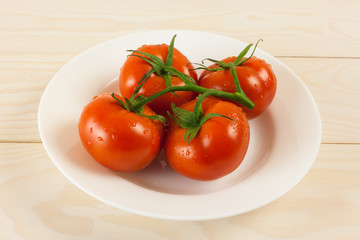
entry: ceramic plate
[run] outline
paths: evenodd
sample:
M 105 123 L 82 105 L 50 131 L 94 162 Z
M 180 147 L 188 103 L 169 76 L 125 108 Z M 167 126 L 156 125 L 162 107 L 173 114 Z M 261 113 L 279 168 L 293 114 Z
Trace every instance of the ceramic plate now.
M 119 93 L 117 79 L 122 65 L 127 56 L 126 49 L 135 49 L 144 44 L 169 43 L 174 34 L 178 34 L 174 45 L 192 62 L 199 62 L 206 57 L 220 59 L 238 54 L 247 44 L 235 39 L 204 32 L 177 30 L 179 31 L 154 31 L 135 34 L 111 40 L 87 50 L 63 66 L 50 82 L 44 92 L 39 106 L 38 119 L 40 133 L 45 149 L 56 166 L 71 182 L 90 195 L 111 206 L 137 214 L 158 218 L 180 220 L 202 220 L 226 217 L 248 212 L 271 202 L 286 193 L 302 179 L 311 167 L 317 155 L 321 141 L 321 125 L 320 116 L 315 102 L 311 94 L 300 78 L 280 61 L 258 48 L 255 53 L 257 57 L 262 58 L 272 65 L 278 80 L 277 94 L 271 106 L 259 117 L 250 121 L 251 131 L 250 145 L 246 157 L 238 169 L 231 174 L 218 180 L 206 182 L 191 180 L 181 176 L 165 164 L 163 153 L 146 169 L 136 173 L 116 173 L 105 168 L 92 159 L 82 146 L 78 135 L 77 124 L 82 108 L 96 95 L 102 92 L 115 92 Z

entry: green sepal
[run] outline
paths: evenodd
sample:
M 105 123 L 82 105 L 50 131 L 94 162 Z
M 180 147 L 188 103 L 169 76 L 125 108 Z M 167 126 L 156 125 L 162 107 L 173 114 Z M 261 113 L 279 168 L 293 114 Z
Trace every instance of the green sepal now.
M 225 69 L 221 67 L 211 68 L 208 67 L 203 64 L 197 63 L 193 63 L 191 64 L 196 65 L 200 66 L 189 70 L 205 70 L 213 72 L 225 70 Z
M 228 119 L 234 121 L 233 119 L 227 116 L 217 113 L 210 113 L 206 115 L 201 119 L 200 124 L 201 125 L 202 125 L 208 120 L 213 117 L 223 117 Z
M 221 61 L 209 58 L 206 58 L 202 60 L 202 62 L 203 64 L 205 60 L 211 61 L 211 62 L 215 63 L 221 67 L 225 69 L 228 69 L 228 64 Z
M 162 122 L 166 124 L 167 122 L 166 118 L 164 117 L 165 116 L 159 115 L 148 116 L 144 114 L 143 113 L 145 106 L 143 105 L 141 105 L 139 109 L 133 109 L 133 102 L 131 99 L 125 98 L 125 102 L 115 96 L 115 93 L 112 93 L 111 95 L 123 108 L 127 110 L 135 113 L 139 115 L 140 116 L 145 117 L 151 120 L 157 120 Z M 140 95 L 136 98 L 135 102 L 137 100 L 142 100 L 146 98 L 145 96 L 141 95 Z
M 125 97 L 125 100 L 126 104 L 131 111 L 133 108 L 133 102 L 129 99 Z
M 154 115 L 150 116 L 138 113 L 139 116 L 145 117 L 151 120 L 157 120 L 165 124 L 167 123 L 167 120 L 164 116 L 160 115 Z
M 235 67 L 236 66 L 239 66 L 249 60 L 253 55 L 254 54 L 257 47 L 260 41 L 262 41 L 262 39 L 259 39 L 256 44 L 250 56 L 249 57 L 242 60 L 242 59 L 247 53 L 253 44 L 249 44 L 239 55 L 234 62 Z
M 208 91 L 204 93 L 199 95 L 197 98 L 196 102 L 194 106 L 193 113 L 193 121 L 199 123 L 203 117 L 204 116 L 202 108 L 202 103 L 206 97 L 207 97 L 213 94 L 215 90 L 213 89 L 209 89 Z
M 133 53 L 127 56 L 133 56 L 138 57 L 150 64 L 154 70 L 159 76 L 163 76 L 165 79 L 166 86 L 169 87 L 171 86 L 171 81 L 169 80 L 169 76 L 176 76 L 180 78 L 186 85 L 197 85 L 196 81 L 193 78 L 186 74 L 179 71 L 173 67 L 172 68 L 173 60 L 174 43 L 175 41 L 176 35 L 174 35 L 169 46 L 168 51 L 166 58 L 164 63 L 159 57 L 158 57 L 146 52 L 135 50 L 126 50 Z M 177 96 L 174 92 L 173 94 Z M 142 54 L 140 55 L 137 54 Z
M 137 113 L 141 114 L 144 110 L 145 105 L 136 106 L 138 105 L 135 103 L 142 101 L 146 99 L 146 98 L 148 98 L 143 95 L 138 95 L 135 99 L 131 101 L 133 111 Z
M 187 85 L 195 85 L 193 84 L 197 85 L 196 81 L 190 76 L 184 73 L 183 73 L 172 67 L 165 67 L 165 70 L 171 74 L 172 75 L 174 75 L 178 77 Z
M 201 103 L 203 99 L 202 97 L 200 101 L 198 100 L 196 104 L 197 106 L 194 107 L 194 112 L 189 111 L 185 109 L 178 107 L 174 104 L 171 105 L 172 109 L 173 112 L 175 116 L 171 115 L 168 111 L 168 115 L 182 128 L 187 130 L 183 137 L 183 141 L 187 141 L 185 140 L 188 139 L 188 144 L 190 143 L 197 134 L 201 128 L 204 123 L 208 120 L 213 117 L 223 117 L 231 120 L 234 121 L 233 119 L 227 116 L 217 113 L 210 113 L 204 116 L 203 117 L 203 112 L 201 107 Z M 196 107 L 199 109 L 195 110 L 195 108 Z
M 249 44 L 246 48 L 242 50 L 242 51 L 237 57 L 234 62 L 235 67 L 236 66 L 239 66 L 242 59 L 248 52 L 253 45 L 254 44 Z
M 112 93 L 111 95 L 124 109 L 129 110 L 129 108 L 125 102 L 124 102 L 120 99 L 115 96 L 115 93 Z
M 221 114 L 215 113 L 209 113 L 201 118 L 200 122 L 195 126 L 188 128 L 188 129 L 183 138 L 183 140 L 184 142 L 187 138 L 188 140 L 188 144 L 191 142 L 194 137 L 196 137 L 197 134 L 201 128 L 203 124 L 211 118 L 214 117 L 223 117 L 228 119 L 234 121 L 233 119 L 227 116 Z
M 172 109 L 174 113 L 175 117 L 169 112 L 167 112 L 170 118 L 176 122 L 180 127 L 187 130 L 184 135 L 183 137 L 183 141 L 187 141 L 185 140 L 188 139 L 188 144 L 190 143 L 192 139 L 196 136 L 198 132 L 201 128 L 201 125 L 193 123 L 193 112 L 180 108 L 172 104 Z
M 191 127 L 194 125 L 193 118 L 193 112 L 187 110 L 176 106 L 173 102 L 171 105 L 172 110 L 174 114 L 177 118 L 174 117 L 170 114 L 169 116 L 181 127 L 186 129 Z
M 163 70 L 163 62 L 162 65 L 160 65 L 153 61 L 142 56 L 134 54 L 130 54 L 129 56 L 139 57 L 140 58 L 150 64 L 158 75 L 161 75 Z M 155 55 L 154 57 L 156 57 Z
M 174 35 L 171 41 L 169 46 L 168 51 L 164 64 L 165 66 L 169 66 L 171 67 L 173 63 L 173 55 L 174 47 L 174 43 L 176 36 L 177 35 Z
M 136 50 L 128 50 L 126 51 L 138 53 L 143 55 L 147 57 L 156 64 L 162 66 L 160 65 L 164 65 L 164 62 L 158 57 L 149 53 L 144 52 Z M 142 57 L 143 56 L 135 55 L 136 56 Z M 131 56 L 130 54 L 129 56 Z
M 188 140 L 188 145 L 193 139 L 194 138 L 195 138 L 198 132 L 201 128 L 201 125 L 199 125 L 199 126 L 191 128 L 190 127 L 184 135 L 183 140 L 184 142 L 187 138 Z
M 149 78 L 155 71 L 155 69 L 153 68 L 149 70 L 140 80 L 137 84 L 137 86 L 136 86 L 134 91 L 131 97 L 129 98 L 133 100 L 141 89 L 145 83 Z

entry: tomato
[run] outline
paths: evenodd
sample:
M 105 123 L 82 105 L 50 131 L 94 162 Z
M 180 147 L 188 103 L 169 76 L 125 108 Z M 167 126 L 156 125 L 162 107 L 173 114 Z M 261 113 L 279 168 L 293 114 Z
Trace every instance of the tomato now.
M 240 165 L 244 158 L 248 148 L 250 136 L 250 128 L 246 117 L 241 108 L 233 103 L 215 98 L 207 97 L 202 103 L 202 108 L 204 116 L 210 113 L 218 113 L 231 118 L 220 117 L 214 117 L 210 118 L 203 124 L 195 137 L 190 142 L 182 140 L 187 130 L 182 128 L 172 119 L 170 120 L 166 140 L 165 138 L 164 149 L 167 161 L 174 170 L 187 177 L 198 180 L 213 180 L 224 176 L 232 172 Z M 181 108 L 192 111 L 195 104 L 195 99 L 181 106 Z
M 138 83 L 141 79 L 152 67 L 151 65 L 141 58 L 134 56 L 129 56 L 126 60 L 121 69 L 119 80 L 120 91 L 122 95 L 127 98 L 130 98 L 134 91 Z M 156 99 L 148 104 L 150 108 L 158 114 L 167 116 L 166 112 L 171 110 L 171 102 L 178 106 L 196 97 L 196 93 L 189 91 L 180 91 L 175 93 L 177 94 L 168 93 Z M 150 96 L 166 88 L 164 77 L 157 74 L 158 73 L 153 73 L 142 87 L 138 95 Z M 185 56 L 174 47 L 173 56 L 173 62 L 172 66 L 179 71 L 188 75 L 197 81 L 197 75 L 195 71 L 191 70 L 193 67 Z M 158 57 L 164 61 L 165 61 L 169 47 L 167 44 L 161 44 L 157 45 L 144 45 L 137 49 L 137 51 L 146 52 Z M 171 86 L 182 86 L 186 84 L 177 76 L 171 76 Z
M 243 110 L 246 114 L 248 119 L 252 119 L 258 116 L 266 110 L 273 100 L 276 92 L 277 80 L 270 64 L 266 63 L 265 61 L 256 57 L 252 57 L 240 66 L 235 67 L 236 71 L 241 87 L 245 93 L 256 106 L 250 110 L 244 107 Z M 203 87 L 221 90 L 228 92 L 235 92 L 236 88 L 234 82 L 231 71 L 227 69 L 228 70 L 221 70 L 214 72 L 206 70 L 203 72 L 199 78 L 199 85 Z M 237 57 L 229 57 L 221 61 L 225 63 L 234 62 Z M 219 66 L 215 63 L 208 68 L 213 68 Z
M 155 158 L 162 147 L 164 132 L 164 126 L 160 121 L 152 120 L 125 109 L 109 94 L 102 94 L 95 97 L 85 106 L 81 114 L 78 126 L 79 134 L 83 145 L 89 154 L 98 162 L 104 166 L 112 170 L 124 172 L 132 172 L 140 170 L 146 167 Z M 142 114 L 149 116 L 154 115 L 154 112 L 146 105 Z M 120 99 L 122 97 L 116 96 Z

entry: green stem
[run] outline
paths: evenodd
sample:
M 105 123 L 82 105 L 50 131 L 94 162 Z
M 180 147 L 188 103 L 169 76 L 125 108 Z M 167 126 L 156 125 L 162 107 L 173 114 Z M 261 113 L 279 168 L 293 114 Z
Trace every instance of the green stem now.
M 239 92 L 241 95 L 243 92 L 243 91 L 240 84 L 236 71 L 235 66 L 233 62 L 229 62 L 228 65 L 230 69 L 234 82 L 236 88 L 236 92 Z
M 194 115 L 196 119 L 200 119 L 200 115 L 202 115 L 201 102 L 207 96 L 211 95 L 215 97 L 221 98 L 233 101 L 241 104 L 249 109 L 254 108 L 254 104 L 245 94 L 240 85 L 236 72 L 235 67 L 241 64 L 249 59 L 242 60 L 242 57 L 248 52 L 252 45 L 252 43 L 242 51 L 235 62 L 225 63 L 211 59 L 206 59 L 214 62 L 218 64 L 222 70 L 230 69 L 233 77 L 236 88 L 236 92 L 230 93 L 215 89 L 209 89 L 197 85 L 196 81 L 186 74 L 179 71 L 172 66 L 173 60 L 174 43 L 176 35 L 172 38 L 165 62 L 163 62 L 160 58 L 145 52 L 134 50 L 129 50 L 133 53 L 129 56 L 135 56 L 140 58 L 149 63 L 152 67 L 141 79 L 137 85 L 134 92 L 130 98 L 130 99 L 125 98 L 126 103 L 117 99 L 119 103 L 127 109 L 141 114 L 144 106 L 155 99 L 165 94 L 170 92 L 176 96 L 176 91 L 190 91 L 204 94 L 198 98 L 202 99 L 197 105 L 197 109 Z M 164 78 L 167 88 L 156 93 L 149 97 L 141 96 L 136 97 L 142 87 L 153 72 Z M 171 76 L 177 76 L 184 82 L 185 86 L 171 86 Z M 258 43 L 257 43 L 250 57 L 251 57 L 255 50 Z
M 236 88 L 236 92 L 234 94 L 241 96 L 245 99 L 245 101 L 251 104 L 251 108 L 243 104 L 245 106 L 250 109 L 254 108 L 254 103 L 250 100 L 241 87 L 240 82 L 238 78 L 237 73 L 235 68 L 235 64 L 233 62 L 229 62 L 228 64 L 233 77 L 234 83 Z
M 191 91 L 201 93 L 205 93 L 209 91 L 211 91 L 211 95 L 215 97 L 221 98 L 237 102 L 241 104 L 250 109 L 254 108 L 254 103 L 248 98 L 243 94 L 237 92 L 233 93 L 230 93 L 215 89 L 210 89 L 195 85 L 187 85 L 183 86 L 171 86 L 152 95 L 135 102 L 133 106 L 136 109 L 141 108 L 139 107 L 143 106 L 157 98 L 165 94 L 170 92 L 181 91 Z

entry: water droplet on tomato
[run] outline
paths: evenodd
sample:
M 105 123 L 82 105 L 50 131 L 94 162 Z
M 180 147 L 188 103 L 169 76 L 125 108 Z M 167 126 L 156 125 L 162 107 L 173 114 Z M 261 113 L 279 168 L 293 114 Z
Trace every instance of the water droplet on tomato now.
M 90 128 L 90 133 L 93 133 L 93 127 Z
M 91 141 L 88 141 L 87 144 L 90 145 L 91 145 Z
M 102 137 L 98 137 L 97 140 L 99 141 L 103 141 L 103 138 Z
M 112 133 L 111 137 L 114 141 L 115 139 L 115 135 L 113 134 Z
M 132 127 L 136 127 L 137 123 L 138 122 L 132 122 L 131 125 Z
M 187 156 L 190 155 L 190 151 L 188 150 L 187 149 L 185 153 Z
M 148 130 L 144 130 L 144 134 L 147 134 L 148 132 Z

